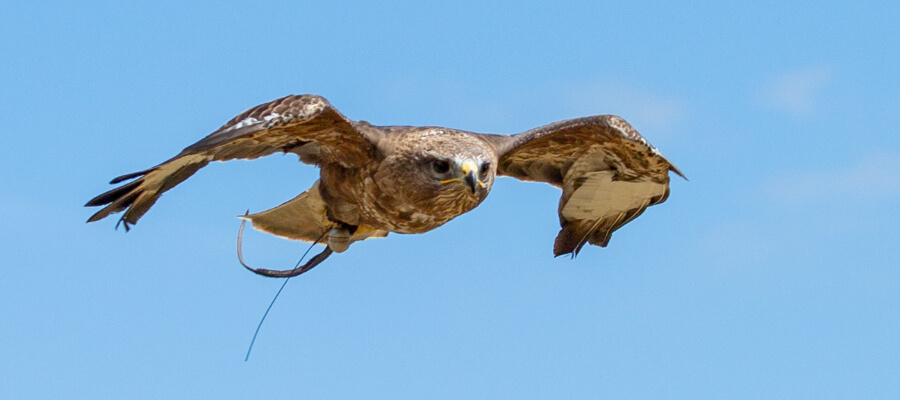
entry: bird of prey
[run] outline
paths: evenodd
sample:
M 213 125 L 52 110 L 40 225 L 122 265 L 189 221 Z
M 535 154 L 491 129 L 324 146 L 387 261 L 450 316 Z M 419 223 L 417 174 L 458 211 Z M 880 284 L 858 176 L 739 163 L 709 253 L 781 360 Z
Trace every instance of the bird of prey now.
M 147 212 L 161 194 L 177 185 L 210 162 L 263 157 L 278 152 L 297 154 L 302 162 L 320 167 L 320 177 L 309 190 L 273 209 L 244 216 L 257 229 L 286 238 L 326 244 L 326 249 L 302 266 L 289 270 L 247 269 L 272 278 L 296 276 L 310 270 L 334 252 L 344 252 L 352 243 L 392 232 L 410 234 L 427 232 L 478 206 L 490 192 L 496 176 L 508 176 L 526 181 L 545 182 L 562 189 L 558 212 L 561 228 L 553 248 L 555 256 L 566 254 L 576 255 L 586 243 L 606 247 L 612 232 L 640 215 L 647 207 L 664 202 L 669 194 L 669 171 L 685 176 L 623 119 L 610 114 L 561 121 L 513 135 L 481 134 L 440 127 L 382 126 L 347 119 L 322 97 L 311 95 L 291 95 L 249 109 L 167 161 L 149 169 L 117 177 L 110 184 L 131 181 L 93 198 L 85 206 L 105 206 L 88 219 L 90 223 L 124 210 L 119 221 L 127 230 Z

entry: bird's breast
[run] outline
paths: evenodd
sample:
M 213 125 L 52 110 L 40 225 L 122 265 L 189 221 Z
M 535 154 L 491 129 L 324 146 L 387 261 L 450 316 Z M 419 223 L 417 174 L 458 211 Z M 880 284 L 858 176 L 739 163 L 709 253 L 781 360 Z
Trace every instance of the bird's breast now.
M 360 215 L 365 224 L 381 229 L 399 233 L 405 233 L 410 234 L 427 232 L 440 226 L 462 213 L 455 210 L 447 210 L 435 212 L 435 210 L 424 210 L 401 199 L 381 192 L 367 196 L 366 200 L 359 203 Z

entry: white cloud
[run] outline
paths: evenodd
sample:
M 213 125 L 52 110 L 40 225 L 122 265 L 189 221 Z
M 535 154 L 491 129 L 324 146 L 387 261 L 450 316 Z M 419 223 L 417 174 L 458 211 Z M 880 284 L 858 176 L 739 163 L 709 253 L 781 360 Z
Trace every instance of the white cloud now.
M 570 112 L 576 115 L 615 114 L 621 116 L 634 125 L 640 131 L 662 131 L 670 129 L 683 116 L 684 108 L 681 102 L 661 95 L 631 88 L 622 85 L 596 82 L 578 86 L 570 90 L 566 96 L 569 103 Z
M 813 203 L 835 202 L 855 205 L 879 203 L 900 195 L 900 155 L 874 154 L 854 164 L 826 170 L 814 171 L 797 171 L 784 173 L 780 177 L 769 182 L 765 189 L 778 203 L 786 205 L 801 205 Z
M 785 111 L 796 116 L 805 116 L 814 112 L 816 108 L 816 98 L 820 90 L 832 80 L 832 71 L 824 67 L 807 67 L 788 72 L 769 82 L 763 89 L 763 100 L 766 105 L 779 110 Z

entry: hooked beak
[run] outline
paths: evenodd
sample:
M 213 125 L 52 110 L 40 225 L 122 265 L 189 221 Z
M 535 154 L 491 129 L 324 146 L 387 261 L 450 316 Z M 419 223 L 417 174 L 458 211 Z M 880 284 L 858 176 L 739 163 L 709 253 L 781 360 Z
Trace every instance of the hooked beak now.
M 462 164 L 461 169 L 463 176 L 462 180 L 465 184 L 469 186 L 473 194 L 476 192 L 477 185 L 483 186 L 484 184 L 479 181 L 476 175 L 478 169 L 474 162 L 470 161 L 467 161 Z
M 467 159 L 460 167 L 460 174 L 458 177 L 442 180 L 441 183 L 446 184 L 453 182 L 462 182 L 468 186 L 473 194 L 475 194 L 478 187 L 485 187 L 485 183 L 478 178 L 477 174 L 479 169 L 475 162 Z

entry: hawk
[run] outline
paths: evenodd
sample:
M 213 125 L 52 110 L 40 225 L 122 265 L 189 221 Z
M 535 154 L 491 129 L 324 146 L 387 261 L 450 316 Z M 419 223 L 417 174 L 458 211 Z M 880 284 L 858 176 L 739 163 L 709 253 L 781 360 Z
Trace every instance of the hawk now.
M 320 167 L 320 178 L 304 193 L 272 209 L 242 217 L 257 229 L 289 239 L 323 243 L 327 247 L 304 265 L 288 271 L 247 268 L 261 275 L 276 277 L 296 276 L 310 270 L 334 252 L 344 252 L 352 243 L 370 238 L 387 236 L 391 232 L 410 234 L 425 233 L 478 206 L 488 195 L 497 176 L 507 176 L 526 181 L 545 182 L 562 189 L 558 212 L 561 228 L 553 248 L 554 255 L 577 254 L 586 243 L 606 247 L 613 232 L 644 212 L 650 206 L 664 202 L 669 194 L 669 171 L 685 176 L 624 119 L 610 114 L 561 121 L 513 135 L 481 134 L 440 127 L 382 126 L 347 119 L 322 97 L 311 95 L 291 95 L 249 109 L 167 161 L 149 169 L 117 177 L 110 184 L 126 183 L 91 199 L 85 206 L 105 206 L 87 220 L 93 222 L 124 210 L 118 222 L 128 231 L 162 195 L 212 161 L 260 158 L 277 152 L 297 154 L 301 162 Z

